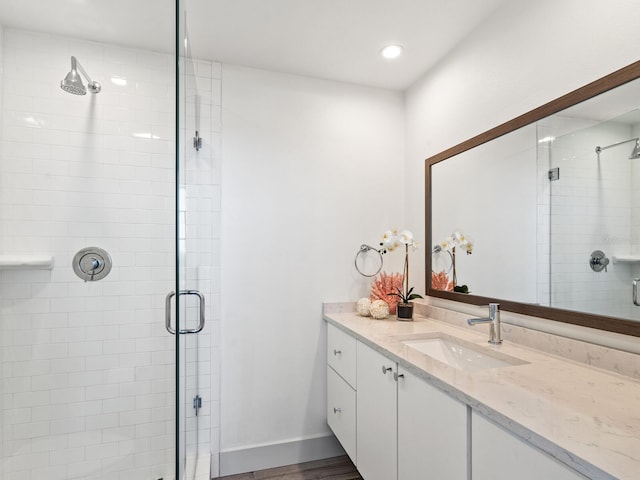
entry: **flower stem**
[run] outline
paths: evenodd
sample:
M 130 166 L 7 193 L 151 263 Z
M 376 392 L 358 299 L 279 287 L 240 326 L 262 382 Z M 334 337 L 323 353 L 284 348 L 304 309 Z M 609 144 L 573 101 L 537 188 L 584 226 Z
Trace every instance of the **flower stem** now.
M 452 255 L 453 275 L 453 285 L 457 287 L 457 281 L 456 262 L 456 249 L 454 246 L 452 249 Z
M 405 252 L 404 271 L 405 287 L 404 291 L 405 299 L 408 295 L 409 287 L 409 269 L 408 250 L 408 246 L 409 245 L 405 244 Z

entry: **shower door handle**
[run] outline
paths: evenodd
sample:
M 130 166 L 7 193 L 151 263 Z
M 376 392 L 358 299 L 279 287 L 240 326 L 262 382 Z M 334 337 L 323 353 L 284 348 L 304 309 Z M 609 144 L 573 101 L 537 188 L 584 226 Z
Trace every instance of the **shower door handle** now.
M 633 304 L 640 307 L 640 303 L 638 303 L 638 282 L 640 282 L 640 278 L 635 278 L 632 283 L 633 287 L 633 294 L 632 296 Z
M 193 295 L 198 297 L 199 301 L 199 322 L 197 327 L 193 329 L 180 329 L 178 333 L 181 334 L 194 334 L 203 330 L 205 323 L 205 297 L 199 290 L 179 290 L 177 295 L 181 296 L 186 295 Z M 168 332 L 172 334 L 176 333 L 175 329 L 171 326 L 171 299 L 176 296 L 176 291 L 172 291 L 165 297 L 165 326 Z

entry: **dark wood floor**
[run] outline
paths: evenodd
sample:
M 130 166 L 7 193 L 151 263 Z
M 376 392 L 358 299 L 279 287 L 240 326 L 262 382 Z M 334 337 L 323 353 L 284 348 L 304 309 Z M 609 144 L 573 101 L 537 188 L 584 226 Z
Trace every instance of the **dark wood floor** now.
M 219 480 L 363 480 L 347 456 L 341 456 L 327 459 L 282 467 L 230 476 L 220 477 Z

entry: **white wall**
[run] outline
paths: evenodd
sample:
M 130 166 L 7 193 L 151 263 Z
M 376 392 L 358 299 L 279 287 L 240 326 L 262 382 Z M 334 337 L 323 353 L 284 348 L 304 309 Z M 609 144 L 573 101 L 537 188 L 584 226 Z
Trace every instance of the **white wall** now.
M 424 225 L 424 160 L 430 156 L 599 78 L 638 59 L 636 24 L 640 14 L 640 4 L 633 0 L 616 0 L 605 2 L 594 0 L 533 1 L 518 0 L 507 2 L 419 81 L 406 92 L 406 128 L 405 207 L 407 223 Z M 418 276 L 424 280 L 424 270 Z M 425 234 L 418 231 L 420 239 Z
M 403 116 L 402 97 L 399 93 L 227 65 L 223 65 L 222 112 L 223 190 L 222 195 L 222 360 L 221 447 L 222 453 L 327 434 L 325 403 L 325 335 L 321 312 L 322 300 L 355 300 L 368 294 L 369 281 L 357 275 L 353 267 L 354 256 L 362 242 L 376 245 L 384 231 L 391 227 L 416 229 L 424 220 L 412 225 L 403 223 Z
M 471 294 L 512 299 L 528 303 L 536 301 L 536 210 L 536 126 L 527 126 L 460 154 L 454 159 L 438 163 L 432 167 L 432 196 L 433 200 L 432 231 L 434 242 L 441 243 L 456 230 L 470 237 L 473 243 L 473 255 L 458 251 L 456 255 L 457 285 L 468 285 Z M 445 251 L 439 254 L 441 260 L 449 260 Z M 453 281 L 453 272 L 449 272 L 449 279 Z M 473 178 L 474 182 L 467 182 L 467 178 Z

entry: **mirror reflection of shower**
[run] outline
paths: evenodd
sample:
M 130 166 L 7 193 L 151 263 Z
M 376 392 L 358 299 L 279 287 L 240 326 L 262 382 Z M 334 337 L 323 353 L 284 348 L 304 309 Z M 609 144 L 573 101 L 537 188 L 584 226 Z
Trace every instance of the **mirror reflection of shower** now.
M 71 70 L 61 82 L 60 85 L 61 89 L 69 93 L 76 95 L 86 95 L 87 91 L 87 86 L 91 93 L 96 94 L 101 91 L 101 85 L 96 81 L 92 81 L 88 74 L 74 56 L 71 56 Z M 88 83 L 86 88 L 81 77 L 78 73 L 78 69 Z
M 600 158 L 600 153 L 604 150 L 624 144 L 631 142 L 635 142 L 633 149 L 629 157 L 630 160 L 640 158 L 640 138 L 631 138 L 633 139 L 626 140 L 602 147 L 600 146 L 596 146 L 595 151 L 598 157 L 598 161 Z

